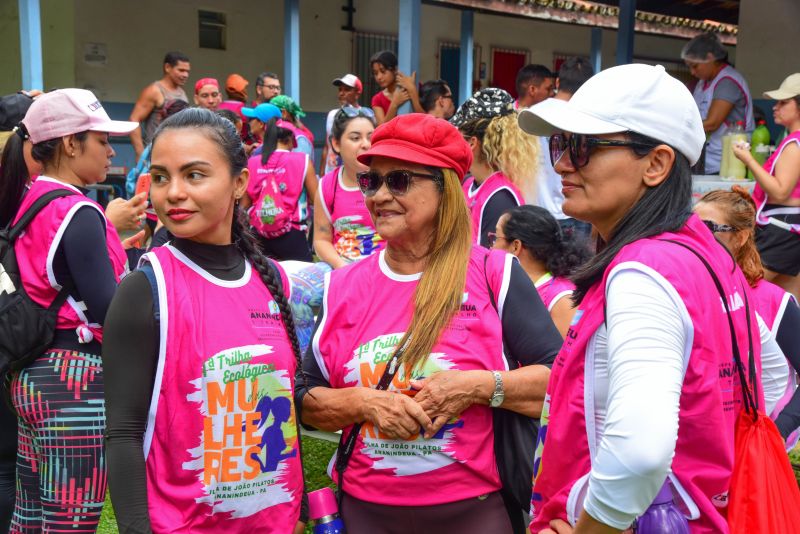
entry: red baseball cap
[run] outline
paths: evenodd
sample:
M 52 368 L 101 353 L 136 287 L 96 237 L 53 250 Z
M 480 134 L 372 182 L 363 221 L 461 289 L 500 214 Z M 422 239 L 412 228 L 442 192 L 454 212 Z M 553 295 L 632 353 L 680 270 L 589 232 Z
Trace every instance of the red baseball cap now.
M 359 94 L 363 91 L 362 83 L 357 76 L 348 73 L 341 77 L 336 79 L 332 82 L 334 86 L 344 85 L 348 87 L 355 88 Z
M 458 130 L 446 120 L 418 112 L 399 116 L 380 126 L 374 131 L 371 141 L 371 148 L 357 158 L 359 162 L 369 166 L 372 157 L 380 156 L 425 166 L 453 169 L 461 180 L 471 166 L 473 158 L 471 149 Z

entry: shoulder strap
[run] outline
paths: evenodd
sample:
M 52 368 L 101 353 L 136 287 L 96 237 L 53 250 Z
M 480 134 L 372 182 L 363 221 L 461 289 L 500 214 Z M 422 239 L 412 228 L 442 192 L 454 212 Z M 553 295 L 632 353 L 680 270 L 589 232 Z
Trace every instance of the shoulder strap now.
M 494 293 L 490 285 L 488 278 L 488 264 L 489 252 L 484 257 L 484 272 L 483 272 L 490 300 L 492 306 L 499 315 L 499 311 Z
M 758 400 L 757 390 L 758 386 L 756 375 L 748 298 L 745 292 L 744 297 L 747 325 L 748 347 L 749 385 L 746 377 L 736 337 L 736 333 L 727 297 L 719 279 L 706 259 L 691 247 L 683 243 L 669 239 L 660 239 L 660 241 L 671 242 L 688 250 L 698 258 L 704 265 L 711 277 L 719 294 L 726 312 L 731 339 L 733 355 L 743 392 L 745 411 L 757 418 Z
M 9 236 L 9 241 L 12 242 L 19 236 L 41 210 L 54 199 L 62 197 L 69 196 L 76 194 L 73 190 L 60 188 L 46 193 L 36 200 L 32 204 L 21 217 L 17 223 L 10 227 Z

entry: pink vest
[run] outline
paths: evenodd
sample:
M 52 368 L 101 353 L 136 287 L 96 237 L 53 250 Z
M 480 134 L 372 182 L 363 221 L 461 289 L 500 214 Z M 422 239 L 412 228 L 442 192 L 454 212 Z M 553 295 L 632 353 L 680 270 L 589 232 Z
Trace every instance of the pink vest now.
M 483 218 L 483 213 L 487 204 L 493 195 L 502 190 L 508 190 L 514 197 L 518 206 L 524 204 L 524 197 L 518 188 L 502 173 L 498 171 L 490 176 L 475 190 L 471 189 L 475 178 L 471 176 L 464 181 L 462 186 L 471 215 L 472 221 L 473 238 L 476 244 L 480 244 L 481 230 Z
M 765 226 L 770 223 L 770 217 L 774 215 L 800 214 L 800 207 L 792 206 L 785 206 L 764 211 L 768 199 L 765 191 L 761 188 L 760 184 L 756 183 L 753 193 L 753 199 L 757 207 L 756 221 L 759 226 Z M 787 135 L 781 142 L 775 151 L 766 161 L 763 168 L 774 177 L 775 167 L 778 159 L 786 147 L 791 143 L 797 143 L 800 147 L 800 130 Z M 789 197 L 794 199 L 800 198 L 800 179 Z M 790 231 L 800 234 L 800 224 L 790 224 Z
M 344 490 L 355 498 L 384 505 L 423 506 L 453 502 L 497 491 L 500 487 L 493 449 L 492 413 L 488 406 L 472 405 L 456 419 L 449 421 L 437 435 L 427 440 L 418 435 L 408 440 L 393 440 L 382 434 L 370 423 L 365 423 L 344 476 Z M 324 318 L 312 340 L 313 353 L 322 372 L 333 388 L 360 386 L 376 387 L 387 363 L 410 322 L 414 295 L 420 275 L 399 275 L 389 270 L 382 251 L 363 260 L 326 274 L 324 301 Z M 388 390 L 413 395 L 409 379 L 421 379 L 443 370 L 503 370 L 509 367 L 502 351 L 502 328 L 500 319 L 489 298 L 487 278 L 502 311 L 513 256 L 475 246 L 471 252 L 461 308 L 442 334 L 426 362 L 410 370 L 404 367 L 397 372 Z M 485 271 L 484 259 L 488 253 L 489 257 Z
M 560 277 L 554 277 L 548 273 L 535 282 L 535 286 L 544 304 L 548 311 L 552 311 L 552 309 L 559 300 L 565 297 L 570 298 L 576 286 L 568 279 Z
M 713 100 L 713 94 L 717 84 L 726 79 L 736 84 L 745 98 L 745 119 L 744 130 L 751 133 L 755 127 L 753 116 L 751 96 L 747 82 L 741 74 L 732 66 L 728 65 L 721 69 L 715 78 L 708 82 L 700 80 L 695 87 L 693 96 L 697 104 L 702 118 L 706 119 Z M 732 124 L 726 121 L 715 131 L 711 133 L 706 150 L 705 168 L 707 172 L 718 172 L 720 167 L 722 152 L 722 138 Z
M 384 248 L 384 241 L 375 229 L 371 216 L 365 204 L 364 196 L 358 188 L 346 188 L 343 183 L 342 178 L 343 167 L 338 167 L 321 178 L 319 188 L 322 208 L 333 229 L 333 244 L 336 251 L 340 256 L 349 260 L 360 260 Z
M 57 282 L 53 268 L 53 260 L 64 232 L 78 209 L 86 205 L 96 208 L 106 222 L 106 244 L 117 283 L 127 271 L 127 257 L 116 230 L 106 219 L 101 206 L 81 193 L 78 188 L 46 176 L 39 176 L 31 185 L 20 206 L 15 221 L 41 196 L 56 189 L 70 189 L 78 194 L 58 198 L 50 202 L 34 219 L 14 245 L 25 289 L 30 297 L 41 306 L 49 306 L 55 299 L 61 287 Z M 75 331 L 80 341 L 86 343 L 95 340 L 102 343 L 102 325 L 95 323 L 90 323 L 86 315 L 86 305 L 70 296 L 58 312 L 56 328 Z
M 728 533 L 725 509 L 734 456 L 734 423 L 742 405 L 742 393 L 731 354 L 729 326 L 719 295 L 705 268 L 693 254 L 678 245 L 651 238 L 637 241 L 625 247 L 610 264 L 602 282 L 590 289 L 576 313 L 562 349 L 556 359 L 549 382 L 541 422 L 540 441 L 534 465 L 535 480 L 532 507 L 534 515 L 531 531 L 538 532 L 556 517 L 574 523 L 580 513 L 587 480 L 598 445 L 595 439 L 594 414 L 586 411 L 594 406 L 591 384 L 585 384 L 585 375 L 590 377 L 595 355 L 589 347 L 596 331 L 603 324 L 606 281 L 614 267 L 625 262 L 637 262 L 653 269 L 667 279 L 683 300 L 693 323 L 692 348 L 681 392 L 678 437 L 669 477 L 689 510 L 691 531 L 695 533 Z M 749 296 L 749 289 L 740 270 L 731 275 L 731 259 L 694 214 L 679 233 L 658 236 L 685 243 L 701 254 L 712 266 L 719 277 L 731 303 L 740 351 L 747 366 L 748 345 L 743 293 Z M 760 361 L 759 333 L 751 298 L 751 325 L 756 361 Z M 687 278 L 687 270 L 696 274 Z
M 755 308 L 775 336 L 787 305 L 797 305 L 796 301 L 792 295 L 779 286 L 762 279 L 751 291 Z M 786 389 L 769 416 L 774 420 L 791 400 L 798 385 L 796 372 L 791 364 L 787 362 L 787 371 L 789 375 Z M 787 443 L 792 444 L 797 442 L 799 432 L 795 431 L 787 440 Z
M 279 534 L 291 532 L 298 518 L 303 486 L 293 394 L 296 364 L 278 306 L 249 262 L 241 280 L 225 281 L 215 278 L 168 244 L 150 251 L 142 260 L 151 264 L 157 279 L 160 314 L 160 340 L 159 359 L 144 442 L 146 463 L 148 504 L 153 532 L 265 532 Z M 279 267 L 284 288 L 290 288 L 285 272 Z
M 294 229 L 305 228 L 305 200 L 301 201 L 301 197 L 304 191 L 304 182 L 309 162 L 308 157 L 303 153 L 290 152 L 283 150 L 276 150 L 270 157 L 266 165 L 261 165 L 261 154 L 248 158 L 248 168 L 250 175 L 247 191 L 253 201 L 253 205 L 249 211 L 250 224 L 257 230 L 264 226 L 260 216 L 267 205 L 271 209 L 280 209 L 291 213 L 291 224 Z M 273 176 L 282 198 L 279 206 L 273 206 L 270 191 L 270 175 Z

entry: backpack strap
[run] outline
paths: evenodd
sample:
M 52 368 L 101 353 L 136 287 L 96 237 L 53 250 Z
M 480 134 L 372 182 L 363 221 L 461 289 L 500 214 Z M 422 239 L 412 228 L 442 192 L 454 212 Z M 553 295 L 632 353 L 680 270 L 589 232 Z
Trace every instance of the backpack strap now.
M 9 223 L 9 232 L 8 236 L 9 242 L 13 243 L 16 239 L 24 230 L 41 210 L 54 199 L 73 195 L 77 193 L 71 190 L 60 188 L 46 193 L 32 203 L 16 224 Z

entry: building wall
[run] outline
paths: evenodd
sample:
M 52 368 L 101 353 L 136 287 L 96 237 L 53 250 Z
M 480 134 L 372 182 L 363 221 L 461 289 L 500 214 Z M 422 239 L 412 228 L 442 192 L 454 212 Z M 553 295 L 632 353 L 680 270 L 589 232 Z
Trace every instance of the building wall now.
M 256 75 L 263 70 L 273 70 L 283 77 L 283 0 L 227 0 L 223 3 L 209 0 L 41 0 L 45 87 L 79 86 L 93 90 L 102 101 L 132 103 L 146 84 L 160 77 L 162 57 L 167 50 L 178 49 L 190 56 L 193 70 L 187 92 L 191 93 L 194 81 L 206 75 L 222 80 L 232 72 L 238 72 L 251 81 L 251 97 L 254 89 Z M 347 15 L 341 11 L 343 0 L 302 0 L 300 4 L 301 104 L 309 111 L 325 111 L 335 104 L 335 94 L 330 84 L 331 80 L 352 69 L 352 34 L 341 29 Z M 487 77 L 491 77 L 491 47 L 529 49 L 531 62 L 552 65 L 553 53 L 589 55 L 590 28 L 478 13 L 475 17 L 475 43 L 481 47 L 481 61 L 486 63 Z M 458 10 L 426 4 L 422 6 L 419 81 L 438 77 L 438 46 L 440 41 L 458 42 L 460 35 L 460 14 Z M 6 52 L 0 59 L 4 75 L 0 81 L 0 91 L 6 93 L 18 89 L 20 84 L 18 15 L 15 1 L 0 2 L 0 43 Z M 355 0 L 354 26 L 360 31 L 397 34 L 398 0 Z M 197 39 L 197 9 L 220 11 L 227 15 L 227 51 L 199 49 Z M 635 35 L 635 56 L 678 60 L 683 40 L 646 35 Z M 603 30 L 603 66 L 613 65 L 616 45 L 616 31 Z M 86 48 L 93 43 L 104 44 L 105 64 L 85 60 Z M 761 0 L 743 0 L 743 8 L 753 9 Z M 780 0 L 762 0 L 769 4 L 783 4 Z
M 738 45 L 740 50 L 736 66 L 747 79 L 752 95 L 757 98 L 765 91 L 777 88 L 785 77 L 800 70 L 797 59 L 797 44 L 800 40 L 800 3 L 795 0 L 741 0 L 740 7 Z

